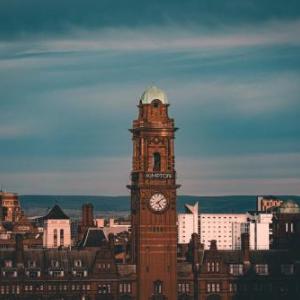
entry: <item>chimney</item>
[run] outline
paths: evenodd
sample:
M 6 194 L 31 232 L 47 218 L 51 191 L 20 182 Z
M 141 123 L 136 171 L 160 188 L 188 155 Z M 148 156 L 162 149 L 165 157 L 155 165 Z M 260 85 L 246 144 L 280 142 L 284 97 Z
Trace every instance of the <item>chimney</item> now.
M 249 238 L 249 233 L 242 233 L 241 236 L 241 247 L 243 259 L 244 264 L 245 263 L 249 263 L 250 261 L 250 255 Z
M 15 251 L 16 265 L 23 265 L 24 263 L 24 251 L 23 238 L 22 234 L 16 234 L 15 238 L 16 242 Z
M 193 232 L 191 242 L 191 247 L 192 263 L 194 272 L 196 272 L 199 270 L 200 264 L 200 254 L 199 249 L 200 251 L 199 235 Z
M 82 225 L 85 227 L 94 227 L 94 220 L 93 209 L 93 205 L 91 203 L 87 203 L 82 206 Z
M 115 241 L 114 234 L 112 233 L 111 232 L 108 236 L 109 244 L 111 249 L 114 249 Z
M 210 250 L 216 251 L 217 249 L 217 241 L 215 240 L 211 240 L 210 243 Z

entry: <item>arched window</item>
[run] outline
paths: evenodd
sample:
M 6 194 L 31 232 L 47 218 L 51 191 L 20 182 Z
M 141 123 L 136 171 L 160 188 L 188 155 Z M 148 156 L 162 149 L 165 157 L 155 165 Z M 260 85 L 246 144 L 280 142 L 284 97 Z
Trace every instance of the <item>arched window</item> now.
M 154 294 L 157 295 L 162 294 L 162 281 L 158 280 L 154 282 L 153 286 L 154 290 Z
M 153 155 L 153 171 L 160 171 L 161 169 L 161 157 L 160 153 L 156 152 Z
M 60 245 L 63 246 L 64 246 L 64 230 L 62 229 L 60 229 Z
M 57 238 L 58 238 L 57 235 L 57 229 L 54 229 L 53 234 L 53 243 L 54 247 L 57 247 L 57 241 L 58 243 Z

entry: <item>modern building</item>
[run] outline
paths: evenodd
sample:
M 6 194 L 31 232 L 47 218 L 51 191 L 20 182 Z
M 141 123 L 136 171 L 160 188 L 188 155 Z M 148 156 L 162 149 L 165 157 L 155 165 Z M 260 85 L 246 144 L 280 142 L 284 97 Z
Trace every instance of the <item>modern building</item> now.
M 272 242 L 272 225 L 273 215 L 272 213 L 260 212 L 248 212 L 247 214 L 248 230 L 250 241 L 250 249 L 255 250 L 266 250 L 270 249 L 270 246 Z
M 193 205 L 185 204 L 185 213 L 182 213 L 178 214 L 178 243 L 181 244 L 188 244 L 190 241 L 193 233 L 199 233 L 199 213 L 198 202 Z
M 247 215 L 243 214 L 207 213 L 201 213 L 199 217 L 200 219 L 200 242 L 204 245 L 204 249 L 209 249 L 212 240 L 217 240 L 218 248 L 224 250 L 236 250 L 240 249 L 241 245 L 241 235 L 243 232 L 247 232 Z

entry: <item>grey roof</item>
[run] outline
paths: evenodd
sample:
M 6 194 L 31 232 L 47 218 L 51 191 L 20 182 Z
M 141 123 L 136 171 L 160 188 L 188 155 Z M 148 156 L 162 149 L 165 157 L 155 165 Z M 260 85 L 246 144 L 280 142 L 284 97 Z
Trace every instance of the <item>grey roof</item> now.
M 84 248 L 87 247 L 101 247 L 104 243 L 108 242 L 107 241 L 104 234 L 102 229 L 96 228 L 88 228 L 82 240 L 79 245 L 79 246 Z
M 56 220 L 63 219 L 69 219 L 69 217 L 64 213 L 60 207 L 61 206 L 55 205 L 48 213 L 44 218 L 46 220 L 52 219 Z

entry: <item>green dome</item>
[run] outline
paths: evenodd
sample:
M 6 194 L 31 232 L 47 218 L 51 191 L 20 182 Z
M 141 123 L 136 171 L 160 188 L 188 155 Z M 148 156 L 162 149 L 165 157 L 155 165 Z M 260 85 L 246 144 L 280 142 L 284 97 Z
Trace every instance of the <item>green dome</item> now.
M 168 100 L 165 92 L 155 86 L 151 86 L 145 90 L 140 99 L 140 103 L 143 104 L 151 104 L 152 101 L 157 99 L 161 101 L 164 104 L 168 104 Z
M 278 209 L 280 213 L 300 213 L 300 209 L 298 204 L 294 201 L 292 200 L 287 200 L 280 205 L 279 209 Z

